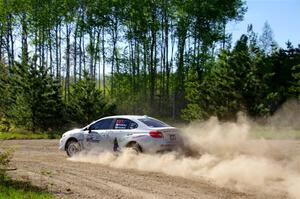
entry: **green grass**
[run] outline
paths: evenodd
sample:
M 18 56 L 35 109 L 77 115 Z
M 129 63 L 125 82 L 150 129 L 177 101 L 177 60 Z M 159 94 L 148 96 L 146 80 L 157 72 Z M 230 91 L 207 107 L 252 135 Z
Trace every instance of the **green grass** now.
M 44 133 L 36 132 L 38 133 L 28 132 L 0 132 L 0 139 L 56 139 L 60 138 L 60 134 L 58 133 Z
M 0 132 L 0 139 L 47 139 L 48 137 L 48 135 L 44 133 L 33 133 L 25 132 L 27 133 L 11 132 Z
M 0 199 L 55 199 L 54 195 L 53 195 L 49 193 L 45 190 L 41 188 L 32 185 L 28 182 L 20 181 L 15 181 L 7 178 L 3 180 L 0 180 Z

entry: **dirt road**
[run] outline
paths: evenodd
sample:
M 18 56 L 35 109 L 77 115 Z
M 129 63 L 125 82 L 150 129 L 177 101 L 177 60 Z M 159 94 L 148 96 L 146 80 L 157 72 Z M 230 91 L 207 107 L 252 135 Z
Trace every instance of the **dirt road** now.
M 60 198 L 173 198 L 268 198 L 287 198 L 286 194 L 277 194 L 271 195 L 264 193 L 248 191 L 239 192 L 239 191 L 217 186 L 205 179 L 200 179 L 194 180 L 178 177 L 170 176 L 160 173 L 139 171 L 132 169 L 119 169 L 113 168 L 99 164 L 95 164 L 69 161 L 65 153 L 58 150 L 58 140 L 9 140 L 7 141 L 0 141 L 0 148 L 12 148 L 15 150 L 12 165 L 18 168 L 16 171 L 11 171 L 10 175 L 16 179 L 30 180 L 36 185 L 49 188 L 47 189 Z

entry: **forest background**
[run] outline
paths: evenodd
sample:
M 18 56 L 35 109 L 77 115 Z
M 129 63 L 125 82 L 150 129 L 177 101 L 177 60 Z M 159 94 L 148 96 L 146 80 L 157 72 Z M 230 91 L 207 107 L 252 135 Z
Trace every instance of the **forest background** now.
M 183 121 L 204 120 L 214 115 L 223 120 L 235 120 L 238 112 L 242 111 L 253 118 L 266 118 L 274 113 L 289 99 L 300 100 L 300 45 L 294 47 L 288 40 L 285 48 L 279 47 L 274 40 L 272 30 L 269 24 L 265 23 L 262 34 L 255 33 L 250 23 L 248 30 L 236 43 L 232 43 L 232 34 L 226 30 L 226 26 L 232 21 L 241 21 L 248 8 L 243 0 L 129 0 L 0 0 L 0 131 L 8 131 L 15 128 L 28 129 L 32 131 L 59 131 L 75 126 L 80 126 L 107 115 L 120 114 L 134 114 L 149 115 L 169 121 Z

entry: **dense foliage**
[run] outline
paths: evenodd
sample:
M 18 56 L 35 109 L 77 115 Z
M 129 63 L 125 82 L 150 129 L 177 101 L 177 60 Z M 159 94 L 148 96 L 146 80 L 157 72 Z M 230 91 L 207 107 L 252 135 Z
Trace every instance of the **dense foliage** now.
M 299 84 L 299 78 L 300 48 L 294 48 L 288 44 L 287 50 L 279 49 L 268 55 L 255 46 L 251 46 L 248 36 L 243 35 L 236 45 L 233 50 L 225 50 L 220 53 L 210 70 L 206 72 L 204 78 L 200 81 L 194 72 L 187 80 L 186 87 L 186 98 L 188 102 L 187 106 L 183 111 L 183 117 L 188 120 L 199 119 L 205 119 L 212 115 L 215 115 L 223 119 L 232 119 L 238 111 L 242 111 L 254 117 L 268 116 L 272 114 L 285 102 L 291 98 L 296 98 L 300 99 Z
M 253 116 L 259 117 L 272 114 L 289 98 L 299 98 L 300 86 L 300 57 L 299 48 L 294 48 L 289 42 L 286 49 L 277 48 L 270 26 L 266 23 L 260 37 L 249 25 L 249 30 L 232 48 L 231 35 L 225 29 L 229 22 L 242 20 L 247 7 L 242 0 L 213 0 L 209 1 L 201 0 L 125 0 L 95 0 L 91 1 L 69 0 L 49 0 L 41 2 L 34 0 L 22 0 L 14 1 L 0 0 L 0 129 L 9 129 L 11 125 L 27 127 L 31 129 L 52 130 L 74 122 L 81 125 L 103 116 L 117 113 L 124 114 L 147 114 L 167 118 L 191 120 L 196 119 L 204 119 L 212 115 L 225 119 L 233 119 L 238 111 L 244 111 Z

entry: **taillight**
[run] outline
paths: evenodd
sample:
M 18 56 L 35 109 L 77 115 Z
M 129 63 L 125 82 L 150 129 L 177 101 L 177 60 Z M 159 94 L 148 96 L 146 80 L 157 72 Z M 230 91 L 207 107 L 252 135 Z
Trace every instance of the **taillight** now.
M 163 134 L 161 132 L 157 131 L 152 131 L 148 134 L 152 137 L 155 138 L 163 138 Z

